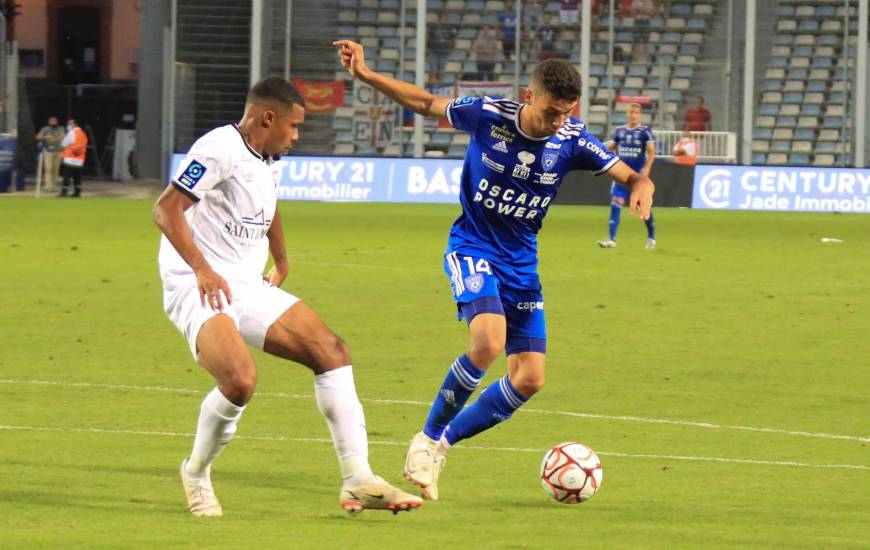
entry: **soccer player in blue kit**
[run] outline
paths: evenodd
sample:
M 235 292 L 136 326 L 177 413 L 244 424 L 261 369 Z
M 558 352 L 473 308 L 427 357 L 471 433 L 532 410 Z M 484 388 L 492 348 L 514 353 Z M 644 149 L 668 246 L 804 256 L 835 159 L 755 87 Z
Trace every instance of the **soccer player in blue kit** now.
M 443 267 L 451 283 L 460 318 L 467 320 L 471 338 L 469 350 L 454 360 L 438 392 L 422 431 L 414 435 L 406 455 L 405 478 L 422 488 L 424 497 L 438 499 L 438 481 L 449 447 L 506 420 L 544 385 L 546 338 L 543 297 L 537 270 L 537 231 L 568 170 L 587 170 L 608 175 L 631 188 L 630 207 L 646 219 L 651 208 L 654 185 L 649 178 L 635 172 L 588 132 L 581 121 L 570 117 L 578 102 L 581 89 L 580 76 L 570 63 L 555 59 L 543 61 L 534 69 L 524 103 L 489 97 L 441 98 L 410 84 L 377 73 L 365 65 L 363 46 L 348 40 L 336 40 L 342 62 L 352 75 L 417 113 L 446 119 L 454 128 L 472 134 L 462 170 L 460 200 L 463 211 L 451 228 Z M 472 406 L 463 407 L 501 351 L 506 351 L 508 373 L 486 388 Z
M 640 125 L 641 117 L 641 105 L 632 102 L 628 105 L 627 120 L 627 125 L 619 127 L 615 130 L 612 140 L 606 144 L 610 150 L 616 151 L 619 157 L 630 167 L 644 176 L 648 177 L 655 157 L 655 143 L 652 130 L 646 126 Z M 611 209 L 609 223 L 609 239 L 598 241 L 598 245 L 602 248 L 616 248 L 616 235 L 620 221 L 621 210 L 629 199 L 630 193 L 629 189 L 615 180 L 611 185 Z M 648 218 L 644 220 L 648 231 L 648 239 L 645 245 L 645 249 L 654 249 L 656 245 L 655 236 L 655 224 L 652 210 Z

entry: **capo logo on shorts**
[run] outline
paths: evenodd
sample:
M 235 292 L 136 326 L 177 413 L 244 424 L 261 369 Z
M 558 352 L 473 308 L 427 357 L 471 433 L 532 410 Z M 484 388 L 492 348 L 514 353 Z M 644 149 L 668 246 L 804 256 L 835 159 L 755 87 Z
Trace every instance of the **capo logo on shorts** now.
M 207 170 L 205 166 L 193 159 L 178 179 L 178 182 L 188 189 L 193 189 L 197 184 Z

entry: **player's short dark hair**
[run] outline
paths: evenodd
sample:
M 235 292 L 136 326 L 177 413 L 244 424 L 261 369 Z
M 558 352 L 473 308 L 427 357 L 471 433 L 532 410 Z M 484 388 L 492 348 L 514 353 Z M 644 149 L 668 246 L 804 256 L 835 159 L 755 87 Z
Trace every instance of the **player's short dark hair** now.
M 283 78 L 273 76 L 264 79 L 254 85 L 247 94 L 247 103 L 258 100 L 263 101 L 274 101 L 289 109 L 295 104 L 305 107 L 304 99 L 292 84 Z
M 531 80 L 541 86 L 544 92 L 557 99 L 564 100 L 577 100 L 581 94 L 581 78 L 575 67 L 565 60 L 553 58 L 543 61 L 537 65 L 532 74 Z

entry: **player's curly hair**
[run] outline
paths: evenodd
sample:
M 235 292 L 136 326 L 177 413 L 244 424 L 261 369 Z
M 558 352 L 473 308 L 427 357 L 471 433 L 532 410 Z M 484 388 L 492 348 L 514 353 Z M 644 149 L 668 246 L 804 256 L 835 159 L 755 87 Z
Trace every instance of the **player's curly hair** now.
M 292 84 L 283 78 L 272 76 L 264 79 L 254 85 L 247 94 L 247 102 L 251 102 L 256 100 L 275 101 L 287 108 L 291 108 L 295 104 L 305 107 L 305 100 Z
M 560 100 L 577 100 L 581 94 L 581 78 L 577 70 L 568 61 L 553 58 L 540 62 L 532 72 L 531 81 L 541 86 L 542 90 L 553 97 Z

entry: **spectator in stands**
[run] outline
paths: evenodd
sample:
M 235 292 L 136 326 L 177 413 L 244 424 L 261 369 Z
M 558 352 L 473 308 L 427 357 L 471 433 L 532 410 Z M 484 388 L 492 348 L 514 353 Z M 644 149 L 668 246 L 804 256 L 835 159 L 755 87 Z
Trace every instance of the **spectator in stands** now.
M 499 41 L 497 30 L 492 26 L 487 24 L 482 26 L 474 43 L 474 48 L 479 80 L 488 81 L 494 80 L 494 68 L 503 44 Z
M 644 63 L 648 61 L 648 56 L 647 54 L 650 30 L 650 18 L 654 16 L 658 13 L 658 6 L 656 0 L 633 0 L 630 10 L 631 15 L 634 19 L 633 36 L 633 57 L 635 62 L 640 63 Z
M 626 55 L 624 51 L 621 46 L 615 46 L 613 53 L 613 62 L 618 64 L 625 63 L 626 59 Z
M 76 120 L 72 118 L 68 120 L 66 128 L 67 132 L 60 144 L 63 148 L 62 156 L 63 170 L 63 181 L 62 196 L 81 197 L 81 175 L 85 162 L 88 139 L 86 134 L 79 126 Z
M 562 0 L 560 7 L 560 24 L 568 26 L 576 26 L 579 18 L 579 0 Z
M 439 14 L 437 22 L 427 26 L 427 54 L 429 66 L 429 80 L 430 84 L 437 84 L 442 82 L 442 72 L 448 58 L 449 52 L 453 49 L 454 41 L 458 33 L 458 31 L 456 27 L 448 23 L 447 14 L 443 12 Z
M 538 28 L 539 54 L 539 59 L 542 60 L 558 57 L 558 53 L 556 49 L 556 43 L 560 29 L 556 26 L 552 16 L 547 15 L 544 24 Z
M 683 130 L 681 139 L 676 143 L 672 152 L 676 163 L 695 167 L 699 153 L 698 145 L 691 133 L 687 130 Z
M 504 12 L 498 16 L 503 52 L 506 57 L 510 57 L 514 54 L 516 46 L 517 26 L 516 12 L 511 10 Z
M 706 131 L 711 130 L 711 114 L 704 106 L 704 97 L 697 96 L 695 107 L 691 107 L 686 110 L 684 117 L 685 125 L 685 129 L 691 132 Z
M 47 125 L 41 128 L 36 137 L 42 150 L 42 159 L 43 157 L 42 170 L 43 184 L 45 192 L 54 192 L 60 174 L 61 154 L 64 148 L 60 145 L 64 138 L 65 130 L 59 126 L 58 118 L 53 116 L 48 118 Z
M 523 4 L 523 22 L 527 29 L 526 29 L 531 35 L 536 36 L 538 28 L 544 23 L 544 0 L 529 0 Z

